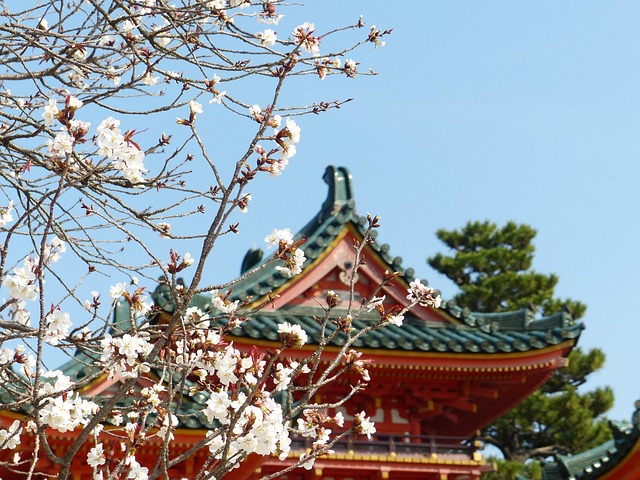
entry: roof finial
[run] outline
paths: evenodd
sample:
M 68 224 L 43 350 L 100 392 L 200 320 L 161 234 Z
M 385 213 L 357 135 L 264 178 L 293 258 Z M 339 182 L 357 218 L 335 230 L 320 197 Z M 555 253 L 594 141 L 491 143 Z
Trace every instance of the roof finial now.
M 344 167 L 336 167 L 329 165 L 326 170 L 323 178 L 329 187 L 328 195 L 322 207 L 323 212 L 331 213 L 340 210 L 344 205 L 351 209 L 355 209 L 355 202 L 353 197 L 352 184 L 351 182 L 352 178 L 348 170 Z

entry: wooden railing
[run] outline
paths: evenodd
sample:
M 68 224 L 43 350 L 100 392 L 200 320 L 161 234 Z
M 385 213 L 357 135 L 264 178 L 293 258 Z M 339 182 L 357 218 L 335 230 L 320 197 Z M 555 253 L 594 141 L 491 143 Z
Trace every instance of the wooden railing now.
M 372 436 L 372 439 L 347 437 L 335 443 L 332 449 L 336 452 L 345 452 L 352 451 L 356 453 L 398 454 L 409 455 L 449 454 L 471 456 L 476 450 L 472 442 L 467 438 L 448 436 L 409 435 L 393 434 L 380 434 Z M 310 439 L 294 438 L 292 442 L 292 448 L 297 449 L 309 448 L 312 442 Z

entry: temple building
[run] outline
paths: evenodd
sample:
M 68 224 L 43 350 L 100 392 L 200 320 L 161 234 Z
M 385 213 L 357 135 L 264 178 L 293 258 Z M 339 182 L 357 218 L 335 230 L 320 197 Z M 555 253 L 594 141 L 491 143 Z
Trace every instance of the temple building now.
M 369 387 L 349 402 L 346 415 L 364 410 L 375 413 L 377 433 L 372 443 L 362 440 L 339 446 L 333 456 L 317 460 L 313 473 L 294 471 L 287 478 L 373 479 L 377 478 L 445 480 L 479 479 L 482 472 L 490 469 L 472 440 L 476 433 L 532 393 L 557 369 L 563 367 L 583 328 L 566 313 L 536 320 L 528 310 L 497 314 L 471 314 L 450 303 L 438 310 L 417 306 L 407 315 L 401 328 L 392 325 L 365 335 L 357 348 L 373 362 Z M 329 167 L 324 176 L 329 188 L 328 196 L 321 209 L 298 234 L 307 240 L 303 247 L 307 260 L 301 274 L 291 278 L 283 277 L 274 268 L 268 268 L 234 286 L 234 294 L 239 297 L 254 296 L 264 307 L 233 334 L 235 346 L 274 348 L 280 340 L 274 326 L 283 321 L 301 325 L 311 339 L 318 339 L 319 327 L 313 316 L 323 315 L 318 299 L 324 299 L 328 291 L 335 291 L 347 298 L 354 257 L 353 241 L 361 241 L 366 223 L 356 212 L 350 175 L 345 169 Z M 406 289 L 414 274 L 413 270 L 404 268 L 400 258 L 390 256 L 388 245 L 373 243 L 364 250 L 364 266 L 358 271 L 357 292 L 361 297 L 371 298 L 385 271 L 401 271 L 403 276 L 380 292 L 395 303 L 406 304 Z M 283 467 L 277 459 L 267 459 L 250 478 L 257 478 Z M 339 398 L 347 392 L 348 385 L 336 384 L 322 401 Z M 367 318 L 361 314 L 353 325 L 357 328 L 366 327 Z M 270 291 L 279 296 L 274 302 L 266 301 Z M 245 271 L 253 266 L 250 258 L 245 258 Z M 299 357 L 307 356 L 310 350 L 302 350 Z
M 478 432 L 533 393 L 558 369 L 564 366 L 584 327 L 565 312 L 539 319 L 529 309 L 499 314 L 469 312 L 449 302 L 436 309 L 416 305 L 405 316 L 403 326 L 390 325 L 366 334 L 355 345 L 371 363 L 371 380 L 365 390 L 356 394 L 341 410 L 347 420 L 365 409 L 376 423 L 376 432 L 371 439 L 356 437 L 335 444 L 333 455 L 318 458 L 311 470 L 296 469 L 278 477 L 287 480 L 419 480 L 477 480 L 491 468 L 474 439 Z M 300 274 L 291 278 L 281 274 L 273 264 L 243 279 L 232 288 L 234 298 L 253 297 L 252 306 L 261 308 L 227 337 L 242 351 L 275 349 L 281 344 L 276 325 L 285 321 L 303 328 L 309 338 L 309 344 L 286 353 L 293 358 L 305 359 L 316 348 L 320 333 L 315 317 L 325 315 L 321 305 L 330 290 L 347 300 L 352 281 L 356 286 L 356 299 L 371 298 L 387 270 L 403 274 L 377 292 L 393 304 L 407 305 L 406 289 L 414 278 L 414 270 L 404 267 L 400 258 L 391 256 L 389 246 L 375 241 L 363 249 L 364 263 L 353 279 L 354 242 L 362 242 L 366 221 L 356 213 L 351 178 L 345 168 L 327 167 L 324 179 L 328 185 L 328 196 L 317 213 L 297 235 L 307 241 L 301 246 L 307 259 Z M 613 441 L 583 454 L 559 458 L 545 467 L 546 480 L 639 479 L 635 466 L 640 466 L 640 440 L 637 417 L 631 426 L 618 426 Z M 294 464 L 308 445 L 303 438 L 294 438 L 290 455 L 283 463 L 278 458 L 254 456 L 225 478 L 254 480 Z M 176 448 L 186 450 L 204 437 L 207 429 L 214 427 L 202 415 L 182 418 L 175 439 Z M 209 451 L 205 449 L 171 471 L 172 478 L 192 477 Z M 314 401 L 330 403 L 350 392 L 348 377 L 324 389 Z M 82 396 L 107 399 L 111 387 L 120 380 L 103 378 L 83 388 Z M 90 358 L 76 358 L 62 368 L 73 378 L 81 378 L 91 366 Z M 155 303 L 169 316 L 174 304 L 161 286 L 154 295 Z M 261 251 L 250 251 L 243 262 L 242 273 L 249 272 L 261 262 Z M 330 362 L 345 342 L 339 335 L 325 350 L 323 361 Z M 353 321 L 356 328 L 363 328 L 380 317 L 374 312 L 364 312 Z M 211 295 L 195 297 L 193 304 L 205 311 L 212 309 Z M 85 464 L 76 465 L 73 478 L 91 478 L 91 469 Z M 4 429 L 22 414 L 4 411 L 0 417 Z M 55 434 L 61 452 L 73 437 L 73 432 Z M 195 412 L 207 399 L 197 395 L 184 401 L 192 403 Z M 116 324 L 128 315 L 123 306 L 116 310 Z M 144 448 L 151 459 L 156 445 L 149 443 Z M 4 480 L 23 477 L 0 473 Z M 54 468 L 43 460 L 38 469 Z M 339 315 L 343 304 L 331 312 Z

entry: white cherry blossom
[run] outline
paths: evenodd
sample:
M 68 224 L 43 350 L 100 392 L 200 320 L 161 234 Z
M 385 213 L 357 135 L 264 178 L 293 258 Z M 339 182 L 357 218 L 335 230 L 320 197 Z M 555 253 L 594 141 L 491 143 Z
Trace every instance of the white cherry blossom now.
M 213 98 L 209 101 L 210 104 L 214 103 L 221 104 L 222 100 L 226 95 L 227 92 L 226 91 L 222 91 L 217 93 L 216 93 Z
M 6 207 L 0 207 L 0 228 L 4 227 L 7 224 L 13 221 L 12 211 L 15 203 L 11 200 Z
M 21 442 L 20 436 L 22 432 L 22 429 L 19 420 L 15 420 L 12 424 L 7 430 L 3 429 L 0 429 L 0 449 L 5 449 L 14 450 Z
M 372 436 L 376 431 L 375 425 L 366 414 L 364 411 L 362 411 L 354 416 L 354 421 L 355 433 L 360 434 L 366 435 L 370 440 Z
M 280 230 L 275 228 L 270 234 L 266 236 L 264 240 L 267 244 L 267 248 L 283 245 L 287 248 L 293 244 L 293 235 L 288 227 Z
M 280 335 L 281 340 L 288 348 L 298 348 L 307 343 L 308 337 L 306 333 L 300 325 L 284 322 L 279 324 L 277 330 Z
M 57 345 L 61 339 L 63 339 L 68 333 L 69 329 L 72 325 L 69 314 L 61 312 L 58 308 L 46 315 L 45 322 L 46 322 L 44 338 L 46 342 L 52 345 Z
M 56 120 L 59 113 L 59 109 L 57 107 L 55 99 L 48 99 L 48 103 L 45 107 L 42 117 L 46 126 L 52 125 Z
M 119 283 L 117 283 L 117 284 L 110 287 L 109 292 L 110 297 L 115 300 L 119 299 L 127 290 L 127 284 L 123 282 Z
M 191 100 L 189 103 L 190 111 L 193 113 L 201 113 L 203 112 L 202 105 L 194 100 Z
M 266 29 L 262 32 L 258 32 L 255 34 L 256 38 L 260 39 L 263 46 L 267 46 L 269 47 L 274 46 L 277 40 L 277 34 L 271 29 Z
M 95 468 L 106 463 L 106 459 L 105 458 L 103 445 L 100 443 L 95 446 L 96 447 L 91 448 L 87 456 L 87 462 L 91 467 Z

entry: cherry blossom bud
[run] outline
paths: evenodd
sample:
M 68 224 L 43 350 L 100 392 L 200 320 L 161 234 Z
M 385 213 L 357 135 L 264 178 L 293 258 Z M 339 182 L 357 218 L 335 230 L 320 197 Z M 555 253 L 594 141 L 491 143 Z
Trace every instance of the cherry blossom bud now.
M 344 71 L 346 75 L 350 78 L 355 78 L 355 77 L 357 73 L 357 65 L 358 65 L 354 60 L 350 59 L 349 59 L 345 61 L 344 66 Z
M 280 335 L 280 340 L 286 348 L 298 348 L 307 343 L 308 339 L 306 332 L 302 329 L 300 325 L 292 325 L 287 322 L 284 322 L 278 325 L 278 332 Z
M 337 306 L 339 302 L 339 297 L 334 291 L 330 291 L 327 293 L 326 300 L 327 304 L 329 308 L 330 309 L 331 309 Z
M 344 318 L 339 316 L 331 322 L 336 325 L 338 330 L 345 333 L 349 333 L 353 331 L 352 322 L 352 316 L 347 314 Z

